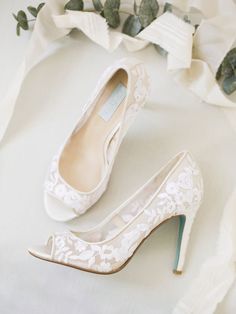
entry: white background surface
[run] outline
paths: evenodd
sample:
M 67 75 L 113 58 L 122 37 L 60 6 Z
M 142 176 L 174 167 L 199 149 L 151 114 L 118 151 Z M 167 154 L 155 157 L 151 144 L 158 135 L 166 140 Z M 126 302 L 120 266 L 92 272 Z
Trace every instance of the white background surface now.
M 225 203 L 236 183 L 235 168 L 236 153 L 235 136 L 221 110 L 202 103 L 194 96 L 173 81 L 171 75 L 167 73 L 165 60 L 151 46 L 133 55 L 144 61 L 151 77 L 152 87 L 150 96 L 146 106 L 130 130 L 122 145 L 116 161 L 108 190 L 102 199 L 84 216 L 67 225 L 54 222 L 45 214 L 43 202 L 43 183 L 46 170 L 53 155 L 79 117 L 81 108 L 86 100 L 103 70 L 115 60 L 128 54 L 122 47 L 111 54 L 92 43 L 79 33 L 73 33 L 72 38 L 67 38 L 59 43 L 53 53 L 33 70 L 24 83 L 16 108 L 15 113 L 1 147 L 0 154 L 0 206 L 1 210 L 0 227 L 0 314 L 57 314 L 116 314 L 120 313 L 151 314 L 157 313 L 169 314 L 180 297 L 186 292 L 204 260 L 214 253 L 221 214 Z M 172 268 L 175 252 L 175 243 L 177 236 L 177 220 L 173 220 L 163 225 L 145 242 L 125 269 L 116 274 L 108 276 L 100 276 L 45 262 L 35 259 L 27 253 L 27 247 L 44 242 L 52 232 L 71 228 L 83 228 L 94 225 L 102 219 L 141 185 L 172 156 L 182 149 L 189 149 L 198 161 L 203 172 L 205 187 L 205 198 L 194 225 L 189 247 L 185 273 L 181 276 L 172 275 Z M 1 100 L 24 54 L 31 33 L 24 33 L 18 39 L 15 34 L 15 22 L 10 14 L 38 1 L 1 0 L 0 5 L 0 98 Z M 234 314 L 236 310 L 236 285 L 217 309 L 217 314 Z

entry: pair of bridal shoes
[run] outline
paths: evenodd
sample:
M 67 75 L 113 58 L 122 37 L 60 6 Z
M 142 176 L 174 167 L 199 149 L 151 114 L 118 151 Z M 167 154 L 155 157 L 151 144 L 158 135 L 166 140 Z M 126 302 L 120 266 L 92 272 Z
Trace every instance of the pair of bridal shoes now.
M 109 215 L 100 224 L 93 228 L 82 232 L 67 231 L 53 234 L 45 245 L 33 247 L 28 251 L 34 256 L 44 260 L 99 274 L 110 274 L 121 270 L 128 262 L 142 243 L 158 226 L 172 218 L 177 216 L 179 220 L 179 225 L 174 272 L 181 273 L 183 269 L 190 232 L 196 214 L 200 206 L 203 194 L 203 184 L 200 170 L 190 153 L 183 151 L 177 155 L 155 174 L 127 200 Z M 50 217 L 58 221 L 67 221 L 78 217 L 86 212 L 102 195 L 106 190 L 117 153 L 124 137 L 138 112 L 146 102 L 149 86 L 149 80 L 142 63 L 135 59 L 123 59 L 112 66 L 103 74 L 92 96 L 84 108 L 79 121 L 54 158 L 51 164 L 46 178 L 44 196 L 46 210 Z

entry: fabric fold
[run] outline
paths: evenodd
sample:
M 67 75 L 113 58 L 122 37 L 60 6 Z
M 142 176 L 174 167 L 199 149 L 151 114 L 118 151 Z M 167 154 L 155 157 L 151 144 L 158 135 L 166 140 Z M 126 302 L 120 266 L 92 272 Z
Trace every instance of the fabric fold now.
M 47 49 L 50 43 L 56 40 L 65 36 L 69 31 L 66 29 L 61 29 L 57 28 L 52 18 L 53 13 L 61 13 L 65 3 L 66 3 L 66 0 L 48 0 L 46 4 L 39 13 L 35 24 L 33 33 L 24 59 L 17 72 L 16 76 L 9 87 L 7 94 L 4 98 L 0 103 L 0 141 L 1 141 L 6 131 L 14 110 L 17 99 L 21 89 L 22 84 L 26 76 L 29 72 L 40 60 L 43 56 Z
M 192 36 L 194 32 L 194 27 L 190 24 L 183 21 L 177 17 L 173 14 L 166 12 L 158 18 L 142 31 L 138 36 L 140 38 L 159 45 L 163 48 L 168 52 L 168 70 L 171 70 L 179 68 L 189 68 L 191 64 L 192 54 L 192 42 L 193 44 Z
M 59 16 L 52 16 L 56 26 L 60 29 L 64 29 L 68 28 L 69 29 L 76 28 L 80 30 L 93 41 L 106 49 L 109 49 L 110 42 L 109 41 L 108 26 L 104 18 L 97 14 L 92 12 L 72 11 L 67 11 L 67 13 Z

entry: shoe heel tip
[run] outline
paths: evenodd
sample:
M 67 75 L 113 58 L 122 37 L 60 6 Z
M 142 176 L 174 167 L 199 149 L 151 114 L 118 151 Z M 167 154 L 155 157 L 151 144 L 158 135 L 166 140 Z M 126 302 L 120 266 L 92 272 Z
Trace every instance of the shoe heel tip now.
M 182 271 L 180 270 L 175 270 L 174 268 L 173 273 L 176 275 L 181 275 L 182 273 Z

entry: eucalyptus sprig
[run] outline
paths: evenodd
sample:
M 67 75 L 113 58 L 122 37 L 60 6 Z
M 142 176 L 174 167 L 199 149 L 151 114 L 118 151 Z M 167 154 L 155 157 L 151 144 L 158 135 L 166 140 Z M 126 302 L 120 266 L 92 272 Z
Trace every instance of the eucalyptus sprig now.
M 137 7 L 136 1 L 134 1 L 134 14 L 128 16 L 128 17 L 125 21 L 123 27 L 122 32 L 128 35 L 133 37 L 137 35 L 137 34 L 151 23 L 157 16 L 159 9 L 159 5 L 157 1 L 155 0 L 142 0 L 139 7 L 138 5 Z
M 46 3 L 40 3 L 37 8 L 32 6 L 28 6 L 27 9 L 30 14 L 35 18 L 31 19 L 28 19 L 27 16 L 26 12 L 22 10 L 18 11 L 17 15 L 13 13 L 13 16 L 17 22 L 16 28 L 16 32 L 19 37 L 21 29 L 26 30 L 30 29 L 29 28 L 29 22 L 31 22 L 35 21 L 39 12 L 44 5 Z
M 134 1 L 133 10 L 132 14 L 120 10 L 120 0 L 107 0 L 102 4 L 101 0 L 92 0 L 94 9 L 93 11 L 105 18 L 109 26 L 116 29 L 120 24 L 121 21 L 120 16 L 121 13 L 125 13 L 129 16 L 125 20 L 122 29 L 123 33 L 133 37 L 137 36 L 140 32 L 156 19 L 160 8 L 157 0 L 142 0 L 138 6 L 135 0 Z M 223 90 L 226 94 L 230 94 L 236 91 L 236 48 L 232 48 L 227 54 L 221 64 L 216 74 L 216 78 L 221 85 Z M 22 28 L 24 30 L 29 30 L 29 23 L 35 21 L 39 12 L 45 4 L 41 2 L 38 7 L 28 6 L 27 10 L 33 17 L 32 19 L 28 19 L 26 12 L 20 9 L 17 14 L 13 14 L 15 20 L 17 21 L 16 30 L 18 37 Z M 64 7 L 65 10 L 84 11 L 84 0 L 69 0 Z M 165 2 L 161 15 L 167 11 L 172 12 L 175 8 L 171 3 Z M 158 45 L 154 44 L 154 46 L 159 53 L 166 56 L 168 52 Z M 191 23 L 191 21 L 187 15 L 183 15 L 183 20 L 187 23 Z M 199 25 L 195 25 L 195 30 L 196 30 Z
M 221 84 L 223 91 L 228 95 L 236 91 L 236 48 L 233 48 L 227 53 L 222 62 L 216 74 L 216 78 Z
M 133 14 L 128 13 L 120 10 L 120 0 L 106 0 L 103 6 L 101 0 L 92 0 L 94 11 L 99 14 L 105 18 L 109 26 L 113 28 L 117 28 L 120 24 L 120 13 L 124 13 L 129 14 L 125 21 L 122 30 L 122 32 L 130 36 L 134 37 L 142 30 L 149 25 L 152 21 L 156 19 L 159 11 L 159 5 L 157 0 L 141 0 L 139 7 L 135 0 L 134 1 Z M 17 35 L 20 35 L 20 29 L 29 30 L 29 22 L 35 21 L 40 10 L 43 7 L 44 3 L 40 3 L 38 7 L 27 6 L 27 9 L 34 19 L 28 19 L 25 11 L 21 10 L 16 14 L 18 15 L 13 14 L 13 15 L 17 22 Z M 64 5 L 64 10 L 84 11 L 84 0 L 70 0 Z M 172 11 L 172 5 L 167 2 L 164 6 L 163 13 L 167 11 Z M 189 22 L 188 17 L 185 16 L 185 20 Z
M 120 7 L 120 0 L 106 0 L 103 6 L 100 0 L 92 0 L 94 8 L 95 11 L 105 17 L 107 22 L 110 27 L 115 28 L 119 26 L 120 24 L 120 15 L 119 11 Z M 83 0 L 70 0 L 64 7 L 65 10 L 83 11 L 84 7 L 84 5 Z
M 134 1 L 133 10 L 133 14 L 126 12 L 120 10 L 120 0 L 107 0 L 102 4 L 101 0 L 92 0 L 93 5 L 94 9 L 93 11 L 105 18 L 108 24 L 112 28 L 117 28 L 120 24 L 120 14 L 123 13 L 127 14 L 128 16 L 124 22 L 122 29 L 122 32 L 134 38 L 138 34 L 156 19 L 160 8 L 157 0 L 142 0 L 138 6 L 135 0 Z M 35 17 L 35 19 L 31 20 L 27 19 L 26 13 L 23 10 L 19 11 L 17 15 L 13 14 L 18 23 L 17 24 L 17 35 L 20 35 L 20 28 L 27 30 L 30 28 L 28 22 L 33 21 L 36 19 L 39 10 L 43 7 L 44 3 L 42 3 L 36 8 L 30 6 L 26 9 Z M 84 11 L 84 0 L 69 0 L 64 7 L 65 10 Z M 166 2 L 164 5 L 162 14 L 167 11 L 172 12 L 173 8 L 172 4 Z M 154 44 L 154 46 L 158 52 L 162 55 L 167 55 L 167 51 L 158 45 Z M 191 22 L 187 16 L 184 16 L 184 20 L 189 23 Z

